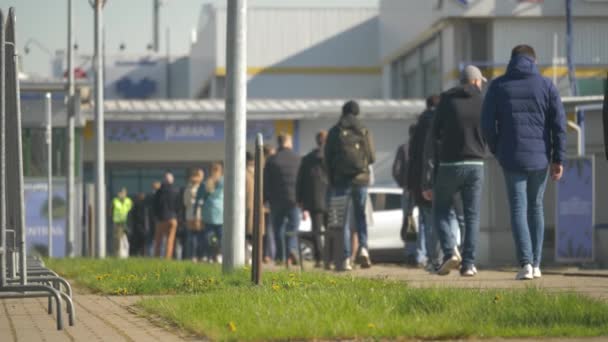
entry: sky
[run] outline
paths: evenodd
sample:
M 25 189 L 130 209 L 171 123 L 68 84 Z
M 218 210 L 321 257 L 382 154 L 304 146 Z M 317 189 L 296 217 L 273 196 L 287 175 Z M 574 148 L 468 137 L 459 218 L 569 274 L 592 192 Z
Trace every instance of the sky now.
M 28 73 L 44 77 L 50 76 L 51 70 L 49 51 L 52 55 L 59 49 L 66 50 L 67 22 L 67 0 L 0 0 L 0 8 L 6 13 L 11 6 L 15 7 L 17 18 L 17 38 L 19 50 L 23 56 L 23 70 Z M 120 45 L 124 43 L 126 48 L 124 53 L 136 55 L 146 53 L 146 46 L 152 42 L 152 0 L 108 0 L 103 13 L 106 30 L 106 54 L 118 53 Z M 198 19 L 203 5 L 210 2 L 225 3 L 227 0 L 163 0 L 161 11 L 161 40 L 160 51 L 166 52 L 166 29 L 170 28 L 170 50 L 172 55 L 183 55 L 189 53 L 191 32 L 197 27 Z M 93 34 L 94 14 L 88 0 L 72 0 L 74 8 L 74 35 L 78 48 L 77 54 L 89 55 L 93 52 Z M 305 6 L 376 6 L 380 0 L 250 0 L 249 4 L 253 6 L 260 5 Z M 49 52 L 31 43 L 29 55 L 24 53 L 24 45 L 30 39 L 37 41 L 46 48 Z

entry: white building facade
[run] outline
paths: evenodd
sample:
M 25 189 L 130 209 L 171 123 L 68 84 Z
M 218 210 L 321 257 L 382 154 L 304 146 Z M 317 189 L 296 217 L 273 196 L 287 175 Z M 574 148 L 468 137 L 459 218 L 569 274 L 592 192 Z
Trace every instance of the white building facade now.
M 555 77 L 563 95 L 568 94 L 568 86 L 566 62 L 566 25 L 564 1 L 536 1 L 492 0 L 470 1 L 467 6 L 458 1 L 382 0 L 380 4 L 380 52 L 383 71 L 383 98 L 423 97 L 445 90 L 457 82 L 459 71 L 463 65 L 474 64 L 480 67 L 488 77 L 492 78 L 502 74 L 509 60 L 512 47 L 523 43 L 533 46 L 536 51 L 541 72 L 548 77 Z M 581 95 L 602 94 L 602 80 L 608 70 L 608 2 L 593 0 L 573 0 L 573 55 L 577 71 L 578 83 Z
M 379 27 L 377 7 L 357 7 L 346 5 L 325 7 L 315 6 L 287 7 L 277 2 L 277 6 L 252 6 L 248 11 L 248 35 L 247 58 L 249 80 L 248 85 L 248 97 L 255 98 L 377 98 L 381 95 L 381 69 L 379 65 L 378 43 Z M 202 9 L 195 41 L 192 46 L 190 63 L 191 67 L 190 94 L 192 98 L 220 98 L 224 97 L 226 66 L 226 5 L 205 5 Z

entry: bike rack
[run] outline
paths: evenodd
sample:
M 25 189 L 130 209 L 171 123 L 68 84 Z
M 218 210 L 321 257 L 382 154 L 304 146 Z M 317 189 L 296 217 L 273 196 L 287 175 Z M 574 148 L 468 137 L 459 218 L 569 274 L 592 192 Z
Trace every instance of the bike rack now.
M 15 19 L 15 10 L 11 7 L 7 17 L 0 9 L 0 299 L 48 298 L 48 313 L 53 315 L 53 300 L 55 300 L 57 329 L 63 330 L 63 306 L 65 301 L 70 326 L 75 325 L 75 309 L 72 297 L 73 293 L 70 283 L 46 267 L 41 259 L 27 256 L 24 204 L 23 167 L 22 153 L 20 95 L 18 73 L 18 54 L 16 50 Z

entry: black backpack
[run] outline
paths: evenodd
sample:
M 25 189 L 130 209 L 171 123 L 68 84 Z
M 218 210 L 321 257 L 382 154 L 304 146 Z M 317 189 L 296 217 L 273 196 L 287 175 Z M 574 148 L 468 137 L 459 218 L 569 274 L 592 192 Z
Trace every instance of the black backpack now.
M 353 128 L 338 127 L 337 150 L 335 164 L 336 174 L 347 177 L 354 177 L 362 173 L 367 172 L 369 166 L 368 139 L 368 131 L 365 129 L 358 130 Z

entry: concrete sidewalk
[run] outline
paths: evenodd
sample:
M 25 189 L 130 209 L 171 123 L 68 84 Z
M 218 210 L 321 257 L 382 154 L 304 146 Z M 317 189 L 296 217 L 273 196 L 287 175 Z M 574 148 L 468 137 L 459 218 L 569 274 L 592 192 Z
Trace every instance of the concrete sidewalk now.
M 357 269 L 352 273 L 358 276 L 406 281 L 412 287 L 445 287 L 468 288 L 495 288 L 504 289 L 525 288 L 530 286 L 544 288 L 553 291 L 570 291 L 580 293 L 603 300 L 608 301 L 608 271 L 602 270 L 592 270 L 588 271 L 571 268 L 565 269 L 545 269 L 542 278 L 528 281 L 521 281 L 515 280 L 516 270 L 489 270 L 479 269 L 479 274 L 474 277 L 461 277 L 458 271 L 454 271 L 446 276 L 433 275 L 421 269 L 401 267 L 392 265 L 376 265 L 369 269 Z
M 54 317 L 46 314 L 47 299 L 20 299 L 0 300 L 0 342 L 71 341 L 84 341 L 88 342 L 99 341 L 197 341 L 202 339 L 180 333 L 177 329 L 158 322 L 153 323 L 139 316 L 133 306 L 142 297 L 136 296 L 121 297 L 80 294 L 76 291 L 75 298 L 77 319 L 76 326 L 72 327 L 67 326 L 63 331 L 56 331 Z M 344 275 L 352 274 L 358 276 L 406 281 L 409 286 L 420 287 L 495 288 L 505 289 L 520 288 L 536 286 L 554 291 L 573 291 L 603 300 L 608 301 L 608 271 L 579 271 L 575 269 L 546 270 L 543 278 L 531 281 L 515 281 L 515 271 L 479 270 L 478 276 L 471 278 L 463 278 L 456 271 L 447 276 L 430 275 L 423 270 L 390 265 L 376 265 L 370 269 L 358 269 L 350 273 L 340 273 Z M 543 339 L 543 341 L 604 341 L 608 338 L 594 338 L 592 339 Z M 307 271 L 312 268 L 307 265 Z

